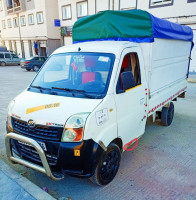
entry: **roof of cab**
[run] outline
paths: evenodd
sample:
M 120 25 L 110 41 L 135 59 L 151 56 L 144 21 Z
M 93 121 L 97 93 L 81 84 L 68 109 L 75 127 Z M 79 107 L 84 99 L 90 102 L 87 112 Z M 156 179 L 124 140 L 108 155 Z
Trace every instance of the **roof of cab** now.
M 116 55 L 118 55 L 124 48 L 131 47 L 135 47 L 139 45 L 136 43 L 131 42 L 127 41 L 95 41 L 93 42 L 86 42 L 69 45 L 61 47 L 55 51 L 54 50 L 53 54 L 57 54 L 71 52 L 91 52 L 108 53 L 112 53 Z

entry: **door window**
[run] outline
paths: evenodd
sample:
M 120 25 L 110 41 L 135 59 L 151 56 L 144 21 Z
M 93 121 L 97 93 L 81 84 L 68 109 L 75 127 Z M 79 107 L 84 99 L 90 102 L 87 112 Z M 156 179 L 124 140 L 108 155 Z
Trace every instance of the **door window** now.
M 12 54 L 11 53 L 12 57 L 12 58 L 16 58 L 16 59 L 20 57 L 16 56 L 18 55 Z
M 33 61 L 34 60 L 39 60 L 39 57 L 34 57 Z
M 10 59 L 11 59 L 11 55 L 9 54 L 5 54 L 5 58 Z
M 141 77 L 140 70 L 139 61 L 137 53 L 129 53 L 125 55 L 121 66 L 119 77 L 117 85 L 117 93 L 121 93 L 126 90 L 134 87 L 141 84 Z
M 0 54 L 0 59 L 4 59 L 4 55 L 2 54 Z
M 45 59 L 44 57 L 40 57 L 40 61 L 43 61 L 44 63 Z

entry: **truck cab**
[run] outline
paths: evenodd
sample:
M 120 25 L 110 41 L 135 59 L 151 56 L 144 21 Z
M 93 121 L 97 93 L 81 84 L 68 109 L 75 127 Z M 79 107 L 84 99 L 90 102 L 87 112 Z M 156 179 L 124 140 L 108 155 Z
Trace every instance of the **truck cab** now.
M 61 48 L 55 52 L 46 63 L 26 91 L 25 91 L 13 100 L 10 106 L 7 127 L 8 132 L 12 132 L 17 133 L 29 138 L 33 139 L 41 145 L 44 150 L 50 166 L 54 172 L 63 175 L 66 173 L 72 175 L 86 177 L 90 177 L 94 174 L 101 157 L 108 147 L 114 149 L 116 156 L 116 163 L 113 163 L 114 173 L 111 177 L 103 181 L 103 184 L 108 183 L 117 171 L 120 163 L 120 157 L 123 150 L 123 145 L 144 133 L 145 122 L 146 104 L 145 94 L 146 82 L 144 74 L 144 65 L 140 47 L 138 45 L 127 42 L 95 42 L 93 43 L 78 44 Z M 32 146 L 23 141 L 12 140 L 12 150 L 16 155 L 36 164 L 40 166 L 41 160 L 37 152 L 33 151 Z M 132 81 L 130 83 L 126 81 L 130 76 Z M 134 111 L 138 115 L 132 115 Z

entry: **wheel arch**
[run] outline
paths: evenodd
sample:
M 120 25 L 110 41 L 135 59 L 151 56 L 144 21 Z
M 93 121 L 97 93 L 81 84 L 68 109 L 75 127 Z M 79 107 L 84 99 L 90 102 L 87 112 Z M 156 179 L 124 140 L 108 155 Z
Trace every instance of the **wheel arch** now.
M 122 153 L 123 149 L 123 144 L 122 139 L 118 137 L 119 138 L 116 138 L 110 142 L 110 144 L 108 146 L 112 143 L 116 144 L 116 146 L 117 144 L 120 149 Z

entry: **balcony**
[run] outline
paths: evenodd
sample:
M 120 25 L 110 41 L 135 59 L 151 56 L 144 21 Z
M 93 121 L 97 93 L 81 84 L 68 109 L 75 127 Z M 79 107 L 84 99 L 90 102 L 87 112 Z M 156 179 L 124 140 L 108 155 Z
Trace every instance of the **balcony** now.
M 7 13 L 8 15 L 18 13 L 24 11 L 25 11 L 25 0 L 8 0 L 6 1 L 7 5 Z

